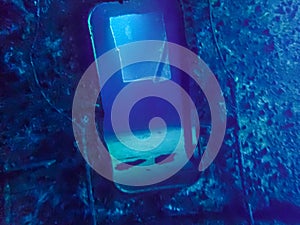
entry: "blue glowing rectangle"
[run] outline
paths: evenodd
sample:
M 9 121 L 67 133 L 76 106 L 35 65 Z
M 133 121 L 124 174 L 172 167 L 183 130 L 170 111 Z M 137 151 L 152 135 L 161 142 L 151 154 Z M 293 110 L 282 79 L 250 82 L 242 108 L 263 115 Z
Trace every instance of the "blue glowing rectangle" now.
M 186 159 L 186 142 L 196 145 L 198 140 L 190 137 L 189 133 L 195 136 L 196 130 L 186 131 L 181 126 L 178 116 L 172 105 L 160 98 L 150 96 L 141 100 L 132 108 L 128 119 L 133 135 L 127 130 L 120 130 L 118 136 L 128 141 L 137 147 L 147 149 L 154 145 L 154 141 L 148 141 L 141 144 L 131 137 L 135 136 L 142 140 L 150 136 L 149 121 L 153 118 L 159 116 L 167 123 L 167 136 L 160 145 L 156 146 L 150 151 L 136 151 L 124 145 L 117 137 L 112 125 L 111 115 L 115 100 L 123 89 L 130 88 L 130 82 L 137 82 L 142 85 L 141 80 L 152 80 L 158 89 L 168 82 L 160 82 L 169 80 L 179 85 L 189 93 L 189 83 L 181 70 L 173 66 L 169 66 L 172 57 L 180 57 L 170 51 L 164 41 L 173 43 L 184 47 L 186 44 L 183 17 L 178 1 L 168 0 L 130 0 L 122 3 L 114 2 L 101 3 L 92 10 L 89 17 L 89 26 L 95 60 L 112 49 L 119 54 L 111 61 L 120 68 L 106 83 L 104 69 L 97 63 L 99 82 L 102 87 L 100 94 L 103 113 L 103 119 L 100 123 L 103 132 L 102 137 L 112 157 L 112 176 L 114 180 L 122 179 L 127 176 L 135 178 L 131 171 L 136 165 L 149 172 L 146 166 L 153 165 L 170 170 L 170 166 L 175 166 L 178 159 Z M 196 162 L 201 158 L 196 150 L 191 160 L 177 173 L 168 179 L 157 184 L 146 186 L 129 186 L 115 182 L 117 188 L 124 192 L 132 193 L 180 187 L 192 184 L 198 180 L 199 174 Z M 141 54 L 119 46 L 141 41 L 148 41 L 151 40 L 163 41 L 161 45 L 149 51 L 141 49 Z M 181 93 L 175 86 L 168 91 L 178 102 L 178 110 L 183 113 L 192 113 L 185 110 Z M 162 137 L 163 131 L 162 127 L 158 126 L 151 133 L 155 140 Z M 142 94 L 133 90 L 130 95 L 126 95 L 125 104 L 130 104 L 133 98 Z M 182 151 L 177 154 L 172 153 L 177 145 Z M 140 59 L 141 62 L 129 65 L 131 62 Z M 120 115 L 125 113 L 119 109 Z M 169 160 L 162 162 L 168 156 Z M 135 54 L 139 54 L 137 58 Z M 135 57 L 133 61 L 131 57 Z
M 114 43 L 116 47 L 132 42 L 146 40 L 160 40 L 167 41 L 165 26 L 162 15 L 159 13 L 148 13 L 146 14 L 133 14 L 123 15 L 115 17 L 110 17 L 110 27 L 113 37 Z M 120 62 L 122 66 L 122 74 L 123 82 L 131 82 L 135 81 L 148 79 L 152 79 L 156 81 L 160 81 L 168 79 L 171 79 L 171 73 L 169 65 L 157 62 L 144 62 L 127 66 L 123 68 L 122 61 L 127 56 L 126 52 L 119 52 L 120 58 Z M 168 60 L 168 53 L 164 45 L 162 45 L 160 50 L 161 54 L 161 59 Z

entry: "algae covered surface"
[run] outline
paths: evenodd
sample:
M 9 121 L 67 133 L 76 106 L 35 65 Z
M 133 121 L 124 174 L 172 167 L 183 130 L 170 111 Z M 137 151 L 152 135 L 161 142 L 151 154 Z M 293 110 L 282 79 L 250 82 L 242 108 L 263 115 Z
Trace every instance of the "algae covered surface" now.
M 204 60 L 216 76 L 224 93 L 228 112 L 227 129 L 223 145 L 215 161 L 200 177 L 194 185 L 183 188 L 152 192 L 131 194 L 122 193 L 114 184 L 102 178 L 88 166 L 77 148 L 73 134 L 71 112 L 75 89 L 83 73 L 94 60 L 87 22 L 90 10 L 101 1 L 89 0 L 67 1 L 55 0 L 1 0 L 0 5 L 0 128 L 0 224 L 194 224 L 300 224 L 300 156 L 299 151 L 300 83 L 300 21 L 299 2 L 295 0 L 269 0 L 265 1 L 251 0 L 203 0 L 180 0 L 186 32 L 187 46 Z M 202 94 L 193 92 L 202 119 L 210 121 L 206 100 L 198 97 Z

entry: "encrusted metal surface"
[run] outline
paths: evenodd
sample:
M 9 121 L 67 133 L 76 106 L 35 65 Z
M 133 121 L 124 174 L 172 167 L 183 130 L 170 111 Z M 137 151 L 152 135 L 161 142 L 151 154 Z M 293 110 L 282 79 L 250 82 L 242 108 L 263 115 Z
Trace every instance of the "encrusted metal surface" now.
M 300 21 L 299 4 L 296 0 L 240 1 L 215 0 L 203 1 L 182 0 L 188 46 L 208 64 L 217 77 L 224 92 L 228 109 L 228 128 L 223 146 L 216 160 L 203 174 L 196 184 L 188 188 L 129 195 L 119 192 L 115 186 L 97 175 L 85 163 L 75 145 L 71 125 L 71 107 L 74 91 L 81 75 L 93 59 L 87 24 L 88 12 L 99 1 L 21 0 L 5 0 L 0 3 L 0 34 L 1 51 L 0 104 L 1 115 L 0 158 L 0 224 L 207 224 L 300 224 L 300 178 L 299 131 L 300 95 L 299 91 L 300 53 L 299 25 Z M 203 118 L 207 117 L 203 111 Z

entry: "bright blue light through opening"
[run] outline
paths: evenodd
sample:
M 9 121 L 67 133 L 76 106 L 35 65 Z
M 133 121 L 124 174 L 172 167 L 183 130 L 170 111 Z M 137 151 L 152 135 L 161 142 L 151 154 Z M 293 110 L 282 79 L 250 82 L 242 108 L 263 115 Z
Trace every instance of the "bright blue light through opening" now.
M 129 82 L 138 82 L 145 79 L 154 81 L 159 89 L 165 80 L 171 80 L 176 83 L 189 92 L 190 82 L 186 80 L 183 72 L 176 68 L 168 65 L 169 59 L 172 57 L 163 43 L 160 48 L 155 50 L 160 55 L 161 61 L 166 63 L 148 62 L 138 63 L 124 67 L 124 66 L 131 52 L 121 52 L 119 47 L 118 63 L 122 69 L 117 72 L 106 82 L 101 91 L 101 100 L 103 111 L 99 117 L 103 115 L 103 125 L 100 118 L 99 122 L 103 129 L 103 137 L 110 153 L 122 162 L 128 162 L 140 166 L 159 164 L 163 158 L 169 155 L 176 161 L 178 158 L 186 157 L 185 144 L 190 142 L 197 143 L 196 139 L 191 139 L 181 128 L 182 125 L 180 121 L 179 116 L 175 109 L 168 103 L 159 98 L 151 97 L 144 99 L 135 104 L 130 113 L 129 121 L 131 130 L 137 138 L 145 138 L 149 137 L 149 121 L 154 117 L 160 117 L 166 122 L 167 128 L 167 134 L 163 142 L 158 146 L 152 150 L 143 152 L 130 149 L 123 145 L 117 140 L 111 124 L 111 111 L 115 98 L 121 90 L 127 86 Z M 156 40 L 172 42 L 182 46 L 186 46 L 185 31 L 180 8 L 180 5 L 172 0 L 134 0 L 130 1 L 125 1 L 123 5 L 116 2 L 104 3 L 98 5 L 92 12 L 89 19 L 89 26 L 91 34 L 95 57 L 96 59 L 106 52 L 113 49 L 118 49 L 119 46 L 137 41 L 150 40 Z M 137 187 L 130 187 L 116 184 L 119 189 L 128 192 L 143 191 L 170 187 L 174 185 L 177 187 L 182 185 L 191 184 L 197 180 L 199 176 L 198 170 L 195 170 L 193 163 L 187 163 L 183 169 L 170 180 L 151 186 L 145 188 Z M 114 177 L 119 177 L 130 172 L 131 167 L 123 168 L 123 165 L 113 161 L 112 166 Z M 179 110 L 185 110 L 183 100 L 180 92 L 175 88 L 169 91 L 178 101 L 182 103 Z M 134 141 L 129 134 L 127 130 L 120 130 L 119 135 L 129 140 Z M 162 136 L 162 130 L 160 126 L 153 130 L 154 139 Z M 174 148 L 178 143 L 183 150 L 180 154 L 173 154 Z M 153 145 L 153 141 L 149 141 L 141 147 L 147 149 Z M 168 167 L 174 162 L 172 161 L 159 165 Z M 103 85 L 101 80 L 103 76 L 99 76 L 100 85 Z M 147 54 L 147 52 L 142 52 L 142 54 Z M 101 71 L 101 66 L 97 69 Z M 140 92 L 135 94 L 139 96 Z M 135 143 L 137 147 L 139 143 Z
M 149 40 L 167 40 L 164 22 L 163 17 L 160 13 L 149 13 L 145 14 L 135 14 L 123 15 L 115 17 L 110 17 L 110 28 L 112 33 L 115 46 L 117 47 L 121 45 L 136 41 Z M 122 76 L 123 82 L 130 82 L 147 79 L 152 79 L 156 81 L 160 81 L 168 79 L 171 79 L 171 73 L 169 65 L 161 63 L 153 62 L 141 62 L 143 63 L 134 64 L 126 67 L 122 69 Z M 163 44 L 161 47 L 161 59 L 168 59 L 168 54 L 166 49 Z M 122 65 L 122 59 L 126 57 L 126 53 L 119 52 L 121 65 Z

